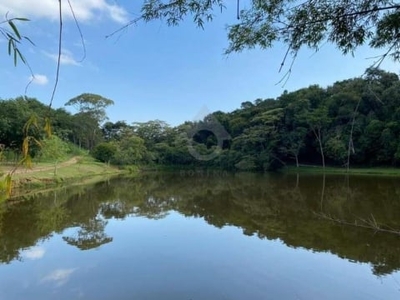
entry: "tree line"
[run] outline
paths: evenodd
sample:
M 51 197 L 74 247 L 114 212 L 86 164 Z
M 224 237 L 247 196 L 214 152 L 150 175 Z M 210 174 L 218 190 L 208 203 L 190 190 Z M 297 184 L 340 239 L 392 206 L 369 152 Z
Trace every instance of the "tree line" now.
M 77 113 L 72 114 L 63 108 L 52 109 L 35 99 L 19 98 L 0 101 L 0 142 L 8 152 L 18 154 L 22 146 L 24 125 L 32 115 L 36 115 L 39 125 L 31 128 L 30 134 L 39 140 L 44 134 L 39 128 L 45 124 L 44 118 L 49 117 L 54 135 L 89 151 L 98 160 L 118 165 L 155 165 L 221 168 L 225 170 L 266 171 L 279 169 L 287 165 L 315 164 L 345 167 L 354 166 L 397 166 L 400 161 L 400 81 L 396 74 L 373 68 L 367 70 L 364 76 L 337 82 L 326 88 L 314 85 L 292 92 L 284 91 L 279 97 L 243 102 L 239 108 L 231 112 L 214 112 L 195 122 L 185 122 L 177 126 L 171 126 L 160 120 L 129 124 L 125 121 L 107 122 L 106 109 L 113 101 L 96 94 L 82 94 L 65 103 L 77 107 Z M 36 146 L 30 148 L 33 157 L 37 154 L 40 147 Z
M 337 82 L 325 88 L 315 85 L 292 92 L 285 92 L 276 99 L 259 99 L 242 103 L 239 109 L 227 113 L 219 111 L 210 114 L 199 122 L 186 122 L 174 128 L 159 120 L 129 125 L 122 121 L 105 123 L 102 128 L 104 141 L 94 148 L 93 155 L 101 160 L 116 163 L 135 163 L 210 167 L 231 170 L 261 171 L 276 170 L 286 165 L 313 164 L 339 166 L 397 166 L 400 160 L 400 86 L 399 77 L 395 74 L 376 69 L 368 69 L 364 76 Z

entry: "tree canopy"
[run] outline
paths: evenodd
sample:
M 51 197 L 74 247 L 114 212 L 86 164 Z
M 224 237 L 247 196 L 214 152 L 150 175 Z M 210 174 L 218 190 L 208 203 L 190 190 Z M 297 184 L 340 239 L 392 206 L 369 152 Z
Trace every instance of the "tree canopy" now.
M 334 1 L 320 0 L 295 1 L 289 0 L 259 0 L 243 1 L 237 0 L 238 16 L 238 22 L 228 26 L 229 45 L 226 51 L 227 53 L 241 51 L 247 48 L 259 47 L 263 49 L 270 48 L 277 42 L 282 42 L 287 45 L 287 53 L 284 58 L 290 53 L 295 56 L 298 50 L 304 46 L 318 50 L 325 41 L 335 44 L 344 53 L 351 53 L 360 45 L 368 44 L 372 48 L 383 49 L 382 59 L 390 55 L 397 62 L 400 58 L 400 2 L 391 0 L 359 0 L 355 1 L 343 0 Z M 156 0 L 145 0 L 142 5 L 141 16 L 131 21 L 127 26 L 142 20 L 147 22 L 158 19 L 165 21 L 169 25 L 175 26 L 179 24 L 188 16 L 192 16 L 194 22 L 203 29 L 205 22 L 213 21 L 216 11 L 223 11 L 229 1 L 223 0 L 172 0 L 168 1 Z
M 104 97 L 100 95 L 88 93 L 84 93 L 71 99 L 64 104 L 67 106 L 74 106 L 81 113 L 85 114 L 89 114 L 93 117 L 99 122 L 106 120 L 106 116 L 105 109 L 109 106 L 113 105 L 114 101 Z
M 122 120 L 102 123 L 101 119 L 106 119 L 106 107 L 112 101 L 97 95 L 92 96 L 100 101 L 84 102 L 93 97 L 79 96 L 67 102 L 71 104 L 77 104 L 81 109 L 73 115 L 62 109 L 52 109 L 35 99 L 23 98 L 0 100 L 0 141 L 3 159 L 12 160 L 20 157 L 24 138 L 23 125 L 29 120 L 31 115 L 37 115 L 37 126 L 32 126 L 28 134 L 38 140 L 43 140 L 45 134 L 36 128 L 44 127 L 45 121 L 41 116 L 49 114 L 54 134 L 63 141 L 68 141 L 90 151 L 98 160 L 117 165 L 158 165 L 214 168 L 235 171 L 239 170 L 256 171 L 276 170 L 285 165 L 317 164 L 333 166 L 400 166 L 400 81 L 396 74 L 373 68 L 366 71 L 366 76 L 337 82 L 325 88 L 315 85 L 291 92 L 285 92 L 276 99 L 259 99 L 243 102 L 241 107 L 231 112 L 213 112 L 197 122 L 188 122 L 172 127 L 160 120 L 129 124 Z M 31 146 L 29 155 L 34 158 L 39 157 L 40 148 Z M 52 153 L 56 153 L 57 147 L 53 147 Z

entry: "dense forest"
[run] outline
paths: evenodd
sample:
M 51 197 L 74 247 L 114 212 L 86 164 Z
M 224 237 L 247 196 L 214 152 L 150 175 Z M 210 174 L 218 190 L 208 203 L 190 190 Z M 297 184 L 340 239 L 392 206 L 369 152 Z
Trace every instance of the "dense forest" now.
M 375 69 L 368 69 L 364 76 L 337 82 L 325 88 L 315 85 L 292 92 L 285 92 L 276 99 L 259 99 L 242 103 L 240 108 L 229 113 L 218 111 L 210 114 L 200 121 L 189 122 L 173 127 L 160 120 L 129 124 L 125 121 L 107 122 L 106 108 L 114 102 L 97 95 L 85 93 L 65 103 L 77 107 L 77 113 L 71 114 L 63 108 L 53 109 L 35 99 L 21 97 L 16 99 L 0 100 L 0 142 L 4 156 L 9 159 L 20 156 L 26 128 L 25 124 L 34 116 L 38 126 L 29 126 L 29 135 L 38 140 L 46 139 L 43 129 L 46 118 L 50 120 L 54 136 L 88 150 L 96 159 L 118 165 L 169 165 L 209 167 L 231 170 L 261 171 L 276 170 L 286 165 L 312 164 L 338 166 L 396 166 L 400 161 L 400 82 L 397 74 Z M 38 157 L 41 151 L 40 147 L 33 145 L 30 149 L 31 157 Z

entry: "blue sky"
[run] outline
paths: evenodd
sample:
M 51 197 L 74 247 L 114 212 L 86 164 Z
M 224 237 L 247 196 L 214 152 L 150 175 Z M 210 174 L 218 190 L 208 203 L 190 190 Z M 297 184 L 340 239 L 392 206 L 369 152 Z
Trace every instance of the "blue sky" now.
M 189 19 L 177 27 L 170 27 L 160 22 L 140 23 L 109 39 L 104 38 L 139 13 L 141 1 L 123 0 L 71 0 L 85 39 L 86 58 L 81 62 L 83 51 L 78 30 L 67 12 L 68 7 L 64 6 L 65 14 L 63 41 L 63 57 L 60 74 L 60 79 L 54 102 L 54 108 L 63 107 L 65 102 L 82 93 L 95 93 L 114 100 L 115 105 L 107 110 L 110 121 L 124 120 L 129 123 L 160 119 L 176 126 L 186 120 L 194 120 L 205 108 L 211 111 L 231 111 L 239 107 L 242 102 L 277 97 L 286 89 L 291 91 L 313 84 L 326 86 L 338 80 L 359 76 L 374 60 L 366 58 L 380 54 L 365 47 L 356 52 L 354 57 L 342 55 L 333 45 L 325 44 L 317 54 L 307 49 L 301 51 L 294 65 L 292 74 L 285 86 L 276 83 L 284 76 L 278 70 L 286 49 L 284 45 L 276 44 L 274 48 L 267 50 L 250 50 L 225 56 L 223 53 L 228 44 L 225 26 L 235 22 L 234 0 L 221 15 L 218 11 L 213 22 L 206 24 L 205 30 L 198 29 Z M 2 0 L 0 14 L 4 15 L 8 11 L 14 16 L 30 17 L 31 21 L 19 27 L 21 33 L 31 38 L 36 46 L 26 44 L 22 49 L 36 77 L 35 82 L 29 86 L 27 95 L 38 99 L 44 103 L 49 103 L 56 70 L 55 55 L 57 51 L 57 0 Z M 0 99 L 9 99 L 23 94 L 31 72 L 22 64 L 14 67 L 12 59 L 7 56 L 7 44 L 0 39 L 1 89 Z M 383 65 L 384 69 L 398 73 L 399 66 L 387 60 Z

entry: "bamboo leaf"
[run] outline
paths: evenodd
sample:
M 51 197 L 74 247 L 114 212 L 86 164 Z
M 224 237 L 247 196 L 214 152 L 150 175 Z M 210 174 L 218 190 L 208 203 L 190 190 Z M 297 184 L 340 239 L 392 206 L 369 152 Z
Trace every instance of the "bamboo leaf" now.
M 16 67 L 17 63 L 17 58 L 16 49 L 14 46 L 14 64 Z
M 28 155 L 29 147 L 29 137 L 25 137 L 23 141 L 22 148 L 22 152 L 24 157 L 26 157 Z
M 13 18 L 14 20 L 23 21 L 30 21 L 30 19 L 18 17 L 17 18 Z
M 12 42 L 11 38 L 8 42 L 8 54 L 11 55 L 12 43 Z
M 13 20 L 9 20 L 8 22 L 14 33 L 16 37 L 20 40 L 21 38 L 20 34 L 17 28 L 13 22 L 11 21 Z
M 25 58 L 21 53 L 17 47 L 16 50 L 16 51 L 21 61 L 25 64 L 26 64 L 26 62 Z
M 23 38 L 27 40 L 34 46 L 36 46 L 34 42 L 28 37 L 24 36 Z
M 50 120 L 47 116 L 45 119 L 45 123 L 44 130 L 48 137 L 51 137 L 52 133 Z
M 15 37 L 8 33 L 6 33 L 7 38 L 12 41 L 15 42 L 19 43 L 19 42 Z
M 33 141 L 40 147 L 42 147 L 42 145 L 39 140 L 35 139 L 37 138 L 32 137 Z
M 33 113 L 25 124 L 23 128 L 24 133 L 27 135 L 28 135 L 30 127 L 33 125 L 35 128 L 39 129 L 37 121 L 37 116 L 34 114 Z
M 30 155 L 27 155 L 25 158 L 24 162 L 26 167 L 30 169 L 32 168 L 32 159 Z

